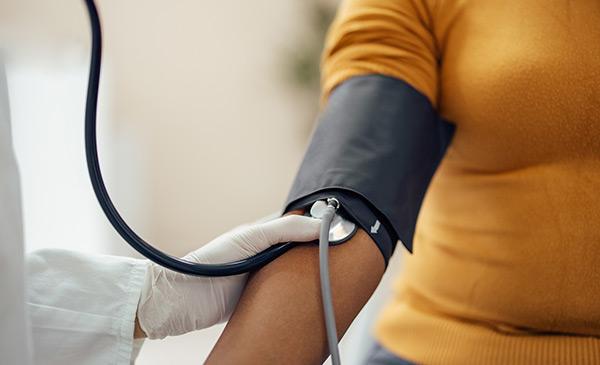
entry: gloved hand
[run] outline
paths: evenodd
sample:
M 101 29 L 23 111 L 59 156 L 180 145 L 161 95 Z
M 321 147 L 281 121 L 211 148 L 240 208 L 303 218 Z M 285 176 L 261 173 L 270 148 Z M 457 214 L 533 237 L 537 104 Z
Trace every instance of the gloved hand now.
M 237 303 L 247 280 L 247 274 L 227 277 L 200 277 L 181 274 L 151 263 L 148 268 L 138 307 L 137 315 L 140 327 L 149 339 L 159 339 L 169 336 L 173 336 L 208 327 L 228 319 Z M 242 226 L 220 236 L 201 248 L 185 256 L 186 260 L 199 263 L 223 263 L 235 261 L 253 256 L 275 244 L 290 241 L 305 242 L 317 239 L 319 235 L 320 220 L 303 216 L 291 215 L 258 224 Z

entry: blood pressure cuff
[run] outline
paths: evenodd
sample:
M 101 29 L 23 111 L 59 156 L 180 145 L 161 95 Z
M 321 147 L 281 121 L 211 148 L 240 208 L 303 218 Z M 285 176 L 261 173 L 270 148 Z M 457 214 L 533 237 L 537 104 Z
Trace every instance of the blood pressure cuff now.
M 306 207 L 316 200 L 332 196 L 338 198 L 344 211 L 374 239 L 387 263 L 399 239 L 411 253 L 415 228 L 420 208 L 428 186 L 451 140 L 454 130 L 453 125 L 441 119 L 427 98 L 404 81 L 380 75 L 369 75 L 351 78 L 336 88 L 331 95 L 321 115 L 286 202 L 285 211 Z

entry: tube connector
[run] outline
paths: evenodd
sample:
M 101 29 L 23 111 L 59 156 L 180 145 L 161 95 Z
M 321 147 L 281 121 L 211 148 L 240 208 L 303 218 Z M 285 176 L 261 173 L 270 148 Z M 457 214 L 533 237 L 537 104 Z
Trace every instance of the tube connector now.
M 340 202 L 335 198 L 331 197 L 333 198 L 328 198 L 327 201 L 328 206 L 333 207 L 336 211 L 338 210 L 340 206 Z

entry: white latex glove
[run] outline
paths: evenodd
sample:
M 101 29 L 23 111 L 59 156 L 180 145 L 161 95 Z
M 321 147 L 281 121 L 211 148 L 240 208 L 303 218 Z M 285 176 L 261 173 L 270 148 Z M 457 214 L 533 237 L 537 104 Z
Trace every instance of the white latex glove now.
M 138 320 L 141 328 L 149 339 L 159 339 L 169 336 L 173 336 L 208 327 L 228 319 L 237 303 L 247 280 L 247 274 L 227 277 L 200 277 L 181 274 L 151 263 L 148 268 L 138 307 Z M 239 227 L 218 237 L 203 247 L 185 256 L 186 260 L 199 263 L 223 263 L 235 261 L 253 256 L 275 244 L 289 241 L 304 242 L 315 240 L 319 237 L 320 220 L 303 216 L 291 215 L 263 223 Z

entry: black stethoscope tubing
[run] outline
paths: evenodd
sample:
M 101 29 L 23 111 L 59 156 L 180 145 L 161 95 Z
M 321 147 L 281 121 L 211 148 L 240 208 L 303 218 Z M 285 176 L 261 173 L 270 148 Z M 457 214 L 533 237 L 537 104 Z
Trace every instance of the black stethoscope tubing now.
M 152 261 L 171 270 L 186 274 L 200 276 L 226 276 L 242 274 L 256 269 L 268 263 L 293 247 L 293 243 L 289 242 L 276 245 L 250 258 L 229 263 L 219 264 L 202 264 L 190 262 L 165 253 L 149 244 L 131 229 L 121 216 L 111 200 L 105 185 L 100 168 L 97 147 L 96 125 L 98 94 L 101 66 L 102 44 L 101 26 L 97 9 L 93 0 L 85 0 L 90 20 L 92 39 L 90 68 L 85 113 L 85 146 L 88 171 L 95 194 L 100 205 L 106 216 L 114 228 L 129 245 L 141 254 Z

